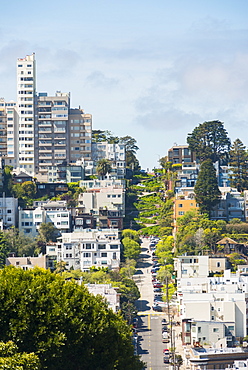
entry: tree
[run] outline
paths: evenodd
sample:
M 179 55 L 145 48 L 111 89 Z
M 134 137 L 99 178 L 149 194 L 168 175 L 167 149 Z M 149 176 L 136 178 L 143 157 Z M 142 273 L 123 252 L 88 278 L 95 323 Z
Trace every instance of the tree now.
M 103 158 L 98 161 L 96 169 L 97 174 L 103 178 L 106 174 L 111 172 L 112 168 L 111 166 L 111 162 L 107 159 Z
M 141 244 L 141 243 L 138 232 L 134 230 L 130 229 L 124 229 L 122 232 L 122 237 L 124 238 L 128 237 L 128 238 L 132 239 L 138 243 Z
M 36 193 L 36 184 L 32 181 L 27 181 L 22 183 L 23 193 L 24 191 L 24 196 L 28 198 L 32 198 L 33 199 L 35 197 Z
M 5 265 L 6 259 L 6 258 L 11 251 L 11 250 L 7 242 L 6 234 L 2 231 L 0 231 L 0 268 L 1 268 Z
M 137 141 L 133 137 L 129 136 L 123 136 L 125 137 L 120 137 L 119 142 L 120 144 L 124 144 L 125 146 L 126 152 L 133 152 L 131 153 L 136 154 L 137 150 L 139 150 L 139 147 L 136 145 Z
M 25 370 L 39 370 L 40 368 L 40 362 L 38 356 L 33 353 L 20 353 L 19 354 L 17 345 L 16 345 L 11 341 L 6 342 L 8 343 L 0 342 L 0 370 L 12 370 L 16 369 Z
M 36 254 L 37 248 L 37 243 L 34 238 L 24 234 L 23 232 L 19 232 L 19 230 L 15 228 L 11 228 L 3 232 L 5 233 L 6 242 L 9 250 L 9 251 L 14 253 L 18 256 L 32 256 Z
M 204 160 L 210 159 L 215 162 L 225 157 L 228 152 L 230 148 L 231 143 L 226 131 L 222 122 L 217 120 L 213 121 L 205 122 L 196 127 L 191 134 L 188 134 L 187 141 L 190 150 L 196 153 L 196 157 L 201 161 L 206 161 Z
M 5 342 L 12 340 L 17 344 L 19 352 L 33 353 L 39 357 L 42 369 L 57 370 L 80 370 L 87 369 L 92 370 L 111 369 L 128 370 L 141 370 L 143 364 L 133 352 L 133 347 L 131 342 L 130 329 L 120 314 L 115 314 L 108 307 L 107 303 L 99 296 L 95 297 L 89 293 L 85 286 L 72 281 L 66 281 L 60 276 L 45 270 L 36 268 L 27 271 L 11 266 L 0 271 L 0 296 L 1 300 L 0 311 L 0 340 Z
M 215 169 L 211 160 L 209 159 L 202 162 L 197 180 L 194 190 L 196 199 L 196 201 L 199 205 L 201 213 L 205 213 L 210 216 L 211 211 L 215 205 L 217 205 L 221 197 L 221 193 L 218 187 Z
M 127 237 L 126 237 L 122 239 L 122 243 L 124 248 L 124 256 L 125 258 L 137 260 L 141 250 L 140 244 L 133 240 Z
M 58 235 L 58 231 L 57 229 L 52 222 L 44 223 L 43 221 L 40 226 L 38 232 L 39 233 L 38 238 L 39 239 L 42 241 L 47 242 L 51 241 L 54 242 L 57 240 Z
M 3 176 L 3 187 L 2 191 L 4 192 L 6 197 L 8 197 L 12 196 L 13 178 L 12 173 L 13 167 L 11 166 L 6 165 L 5 167 L 4 165 Z
M 231 172 L 230 177 L 231 186 L 232 186 L 238 189 L 238 191 L 242 192 L 243 190 L 248 188 L 248 178 L 247 174 L 248 168 L 248 154 L 245 146 L 240 139 L 236 139 L 233 143 L 229 152 L 229 163 Z
M 119 142 L 119 138 L 113 135 L 110 131 L 106 130 L 92 130 L 92 141 L 95 142 L 107 142 L 112 144 L 116 144 Z

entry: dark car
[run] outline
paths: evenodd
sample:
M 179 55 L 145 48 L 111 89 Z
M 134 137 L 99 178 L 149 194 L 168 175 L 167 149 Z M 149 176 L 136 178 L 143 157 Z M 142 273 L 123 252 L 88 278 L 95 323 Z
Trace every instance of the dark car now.
M 162 307 L 158 305 L 153 305 L 152 307 L 154 311 L 161 312 L 162 312 Z
M 161 292 L 161 288 L 154 288 L 153 291 L 156 292 Z
M 133 328 L 137 328 L 138 326 L 138 318 L 135 317 L 133 320 Z
M 170 358 L 169 354 L 165 354 L 163 359 L 164 363 L 169 363 L 170 362 Z
M 153 283 L 153 287 L 156 288 L 161 288 L 164 286 L 160 283 Z

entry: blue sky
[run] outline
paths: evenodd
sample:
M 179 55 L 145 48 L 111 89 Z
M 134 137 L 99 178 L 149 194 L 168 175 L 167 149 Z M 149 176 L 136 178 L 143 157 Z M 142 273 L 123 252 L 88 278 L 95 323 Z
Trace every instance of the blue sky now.
M 16 59 L 35 52 L 37 63 L 37 90 L 53 95 L 57 90 L 71 93 L 71 107 L 81 106 L 86 112 L 93 114 L 93 129 L 109 130 L 116 136 L 130 135 L 135 138 L 140 149 L 137 154 L 143 169 L 157 167 L 159 157 L 166 155 L 169 148 L 176 143 L 185 145 L 187 136 L 198 124 L 207 121 L 217 119 L 223 121 L 232 141 L 239 137 L 248 147 L 248 0 L 156 0 L 152 1 L 140 0 L 98 0 L 84 1 L 45 0 L 41 2 L 13 0 L 10 7 L 5 1 L 1 6 L 0 41 L 0 96 L 8 100 L 16 100 Z

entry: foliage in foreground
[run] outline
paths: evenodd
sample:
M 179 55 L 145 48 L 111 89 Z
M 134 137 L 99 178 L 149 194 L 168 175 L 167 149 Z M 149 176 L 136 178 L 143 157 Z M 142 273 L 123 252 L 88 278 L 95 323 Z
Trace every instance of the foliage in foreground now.
M 40 364 L 40 362 L 38 356 L 33 353 L 20 353 L 19 354 L 17 345 L 16 345 L 11 341 L 6 342 L 8 343 L 0 342 L 0 370 L 37 370 L 41 369 Z
M 133 349 L 130 338 L 130 332 L 129 328 L 121 316 L 115 314 L 107 308 L 107 304 L 99 296 L 93 297 L 84 286 L 80 286 L 74 282 L 67 282 L 60 276 L 38 268 L 26 271 L 12 267 L 8 267 L 0 271 L 0 298 L 2 303 L 0 307 L 0 340 L 5 342 L 12 341 L 17 345 L 19 352 L 33 353 L 39 357 L 42 369 L 59 370 L 104 369 L 129 369 L 134 370 L 142 368 L 142 363 L 133 353 Z

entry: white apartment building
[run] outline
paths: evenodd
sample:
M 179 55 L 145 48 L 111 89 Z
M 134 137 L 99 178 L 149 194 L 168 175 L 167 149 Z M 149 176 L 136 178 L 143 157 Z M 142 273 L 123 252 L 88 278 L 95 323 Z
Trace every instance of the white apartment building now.
M 58 232 L 69 232 L 71 227 L 71 213 L 66 207 L 66 201 L 61 201 L 57 202 L 40 202 L 40 206 L 33 209 L 23 209 L 19 210 L 19 230 L 24 232 L 24 234 L 28 234 L 34 236 L 34 237 L 38 235 L 39 226 L 43 223 L 52 222 L 54 226 L 58 229 Z
M 239 273 L 233 274 L 228 270 L 224 270 L 224 277 L 213 277 L 191 278 L 181 279 L 178 289 L 179 308 L 180 314 L 183 319 L 190 318 L 194 320 L 219 321 L 226 322 L 236 322 L 234 335 L 237 337 L 243 337 L 247 335 L 247 331 L 248 323 L 247 319 L 248 303 L 248 277 L 239 275 Z
M 2 157 L 5 165 L 10 165 L 14 167 L 17 166 L 19 156 L 18 149 L 18 113 L 16 103 L 12 101 L 7 102 L 2 98 L 0 98 L 0 157 Z
M 92 116 L 84 112 L 82 108 L 75 109 L 70 107 L 70 94 L 57 91 L 55 96 L 48 96 L 47 93 L 36 93 L 36 67 L 35 54 L 33 54 L 17 60 L 17 103 L 12 102 L 6 103 L 2 97 L 0 100 L 0 157 L 5 157 L 5 164 L 10 164 L 19 171 L 23 171 L 40 179 L 38 180 L 47 182 L 49 177 L 54 177 L 54 167 L 63 163 L 74 163 L 81 158 L 91 161 L 91 155 Z
M 37 112 L 38 120 L 37 124 L 38 146 L 37 145 L 38 162 L 36 168 L 36 173 L 39 173 L 39 181 L 47 181 L 50 168 L 55 165 L 62 163 L 64 161 L 68 161 L 69 155 L 69 126 L 68 121 L 70 102 L 70 94 L 66 93 L 56 92 L 55 97 L 47 96 L 47 93 L 39 93 L 37 101 Z
M 96 174 L 96 170 L 97 162 L 101 159 L 108 159 L 111 163 L 112 170 L 110 174 L 109 173 L 110 178 L 115 179 L 124 179 L 126 174 L 126 161 L 125 144 L 110 144 L 107 142 L 93 142 L 92 145 L 92 159 L 94 163 L 94 166 L 92 174 Z
M 174 259 L 174 267 L 177 274 L 177 279 L 179 280 L 183 278 L 200 277 L 208 277 L 210 272 L 220 272 L 225 270 L 227 265 L 227 259 L 224 257 L 199 256 L 198 256 L 179 256 Z
M 125 215 L 125 187 L 124 180 L 115 180 L 111 179 L 101 180 L 93 179 L 95 180 L 80 181 L 80 186 L 86 188 L 86 192 L 79 194 L 77 211 L 77 215 L 84 214 L 90 214 L 94 216 L 96 223 L 99 228 L 117 228 L 122 229 L 123 225 L 123 218 Z
M 19 58 L 17 61 L 17 107 L 19 118 L 19 134 L 18 138 L 19 148 L 19 163 L 17 163 L 21 170 L 25 170 L 28 174 L 34 175 L 35 171 L 35 164 L 37 157 L 35 151 L 35 110 L 36 88 L 36 70 L 35 53 L 28 55 L 24 58 Z
M 83 271 L 88 271 L 92 267 L 107 267 L 110 269 L 115 269 L 119 268 L 120 262 L 120 257 L 121 243 L 119 237 L 119 230 L 115 229 L 106 229 L 102 230 L 96 229 L 93 230 L 89 229 L 85 229 L 81 231 L 75 231 L 72 233 L 62 233 L 62 234 L 57 243 L 56 248 L 57 261 L 66 261 L 68 269 L 72 268 L 77 269 L 79 268 Z
M 18 199 L 13 197 L 1 197 L 0 200 L 0 226 L 1 230 L 6 229 L 7 229 L 13 226 L 15 227 L 17 226 L 18 216 Z
M 88 284 L 84 285 L 86 286 L 90 293 L 94 295 L 94 296 L 99 295 L 100 295 L 105 299 L 107 303 L 109 308 L 113 310 L 113 312 L 117 313 L 120 309 L 120 295 L 118 292 L 118 288 L 114 287 L 113 288 L 111 284 Z
M 228 346 L 233 346 L 235 339 L 234 332 L 235 334 L 235 323 L 231 322 L 213 321 L 188 319 L 190 320 L 182 320 L 182 340 L 183 344 L 189 344 L 194 345 L 195 343 L 199 343 L 202 345 L 209 345 L 215 348 L 225 348 Z

